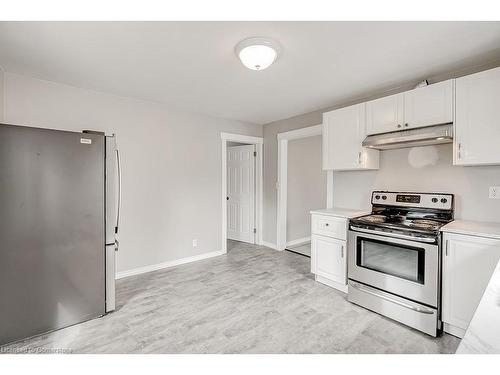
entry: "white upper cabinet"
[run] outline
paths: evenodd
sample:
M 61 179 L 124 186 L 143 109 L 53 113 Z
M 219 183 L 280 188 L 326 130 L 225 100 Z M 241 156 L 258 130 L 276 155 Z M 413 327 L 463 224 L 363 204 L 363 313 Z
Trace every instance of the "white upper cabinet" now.
M 367 102 L 329 112 L 323 115 L 323 169 L 336 170 L 379 169 L 379 151 L 361 147 L 365 136 L 441 124 L 454 124 L 454 134 L 453 161 L 454 165 L 472 166 L 477 165 L 500 165 L 500 68 L 496 68 L 460 78 L 445 81 Z
M 454 149 L 454 165 L 487 165 L 500 164 L 500 68 L 485 71 L 456 79 L 456 103 Z
M 366 103 L 367 107 L 367 135 L 376 134 L 421 127 L 449 123 L 453 123 L 453 91 L 454 80 L 449 80 L 401 93 L 381 98 Z
M 361 103 L 353 106 L 343 108 L 329 112 L 323 114 L 323 169 L 329 170 L 379 169 L 379 151 L 365 148 L 362 147 L 362 142 L 366 136 L 366 116 L 365 103 Z
M 404 93 L 404 119 L 403 128 L 414 128 L 449 123 L 453 123 L 453 90 L 454 80 L 448 80 L 420 88 L 415 89 Z
M 368 135 L 382 133 L 390 132 L 402 129 L 404 121 L 404 94 L 397 94 L 370 101 L 366 103 L 367 121 L 367 125 L 366 129 Z

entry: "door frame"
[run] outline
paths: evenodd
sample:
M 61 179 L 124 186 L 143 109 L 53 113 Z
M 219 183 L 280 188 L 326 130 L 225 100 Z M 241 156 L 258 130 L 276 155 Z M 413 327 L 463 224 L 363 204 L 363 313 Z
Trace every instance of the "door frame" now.
M 264 141 L 263 137 L 259 137 L 221 132 L 221 164 L 222 168 L 221 173 L 221 200 L 222 222 L 222 252 L 227 253 L 227 171 L 227 142 L 235 142 L 255 145 L 256 150 L 255 181 L 256 186 L 255 193 L 255 223 L 256 231 L 255 241 L 257 245 L 262 245 L 263 194 L 263 145 Z
M 321 124 L 312 126 L 277 134 L 278 146 L 278 168 L 276 188 L 278 192 L 277 197 L 277 250 L 285 250 L 287 244 L 286 239 L 287 204 L 288 148 L 288 142 L 291 140 L 301 139 L 321 135 L 323 134 L 323 127 Z M 333 207 L 333 171 L 327 170 L 327 208 Z

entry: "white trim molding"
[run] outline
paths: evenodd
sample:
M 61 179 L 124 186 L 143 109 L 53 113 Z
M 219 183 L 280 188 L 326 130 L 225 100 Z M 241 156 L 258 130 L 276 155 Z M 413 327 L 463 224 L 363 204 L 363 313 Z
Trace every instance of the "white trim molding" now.
M 333 170 L 327 170 L 327 208 L 333 208 L 333 193 L 334 175 Z
M 451 325 L 448 323 L 443 322 L 443 331 L 459 338 L 463 338 L 465 334 L 465 330 L 459 327 L 458 327 Z
M 224 253 L 227 253 L 227 203 L 226 199 L 227 195 L 227 142 L 236 142 L 250 144 L 254 144 L 257 152 L 255 174 L 255 182 L 256 186 L 255 193 L 255 224 L 256 230 L 255 243 L 261 246 L 262 242 L 263 212 L 263 145 L 264 139 L 261 137 L 250 136 L 223 132 L 221 135 L 221 208 L 222 222 L 222 248 Z
M 318 125 L 317 125 L 290 131 L 281 133 L 280 132 L 277 136 L 278 140 L 283 140 L 285 139 L 289 141 L 291 140 L 298 139 L 306 138 L 319 135 L 322 135 L 322 124 Z
M 291 140 L 306 138 L 314 136 L 322 135 L 323 129 L 322 124 L 308 127 L 277 134 L 278 144 L 278 179 L 276 186 L 278 191 L 277 210 L 277 250 L 283 250 L 286 248 L 286 228 L 287 206 L 287 172 L 288 142 Z
M 347 293 L 348 291 L 348 286 L 340 283 L 318 275 L 315 275 L 315 279 L 316 281 L 336 289 L 341 291 L 342 292 Z
M 221 139 L 224 140 L 234 142 L 246 143 L 251 144 L 263 144 L 263 138 L 261 137 L 250 136 L 244 135 L 235 134 L 222 132 L 221 135 Z
M 286 247 L 294 246 L 303 244 L 307 243 L 311 241 L 311 237 L 309 236 L 310 237 L 305 237 L 290 241 L 289 240 L 286 244 Z
M 172 267 L 184 264 L 206 259 L 218 256 L 225 255 L 226 251 L 215 251 L 202 254 L 170 261 L 160 263 L 141 267 L 136 268 L 124 271 L 117 272 L 115 278 L 118 279 L 150 272 L 158 270 Z
M 276 244 L 270 243 L 265 241 L 261 241 L 261 245 L 272 249 L 275 250 L 277 250 L 277 248 Z

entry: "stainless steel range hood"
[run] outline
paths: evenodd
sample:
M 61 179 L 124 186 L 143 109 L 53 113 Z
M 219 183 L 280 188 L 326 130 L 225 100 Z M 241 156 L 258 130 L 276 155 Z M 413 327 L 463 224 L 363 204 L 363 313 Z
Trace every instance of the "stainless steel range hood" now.
M 403 148 L 449 143 L 453 141 L 453 124 L 444 124 L 399 131 L 367 136 L 362 143 L 362 146 L 381 150 Z

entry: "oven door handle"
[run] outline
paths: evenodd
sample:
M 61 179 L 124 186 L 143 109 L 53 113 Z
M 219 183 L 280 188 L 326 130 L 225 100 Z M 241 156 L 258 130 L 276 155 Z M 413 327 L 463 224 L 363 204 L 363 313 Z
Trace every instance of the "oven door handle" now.
M 396 233 L 386 233 L 386 232 L 367 229 L 354 226 L 351 225 L 351 229 L 356 232 L 361 232 L 366 233 L 386 236 L 398 238 L 405 239 L 413 241 L 431 243 L 435 243 L 437 239 L 433 238 L 417 237 L 413 236 L 409 236 Z
M 435 312 L 434 311 L 419 307 L 414 306 L 389 297 L 375 292 L 370 289 L 365 288 L 360 285 L 360 284 L 352 282 L 350 282 L 350 285 L 356 289 L 360 291 L 377 297 L 398 305 L 405 308 L 421 313 L 426 314 L 432 314 Z

